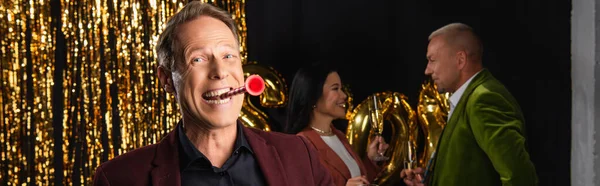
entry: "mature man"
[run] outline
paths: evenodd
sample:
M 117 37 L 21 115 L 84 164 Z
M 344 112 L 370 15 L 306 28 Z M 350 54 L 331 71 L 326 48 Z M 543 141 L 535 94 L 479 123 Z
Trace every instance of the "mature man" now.
M 158 56 L 159 66 L 157 70 L 160 81 L 166 91 L 175 95 L 180 108 L 182 119 L 173 131 L 157 144 L 150 145 L 124 154 L 102 164 L 95 172 L 94 185 L 258 185 L 333 185 L 329 172 L 320 164 L 316 150 L 303 138 L 292 135 L 256 130 L 244 127 L 238 120 L 244 96 L 240 95 L 222 99 L 218 95 L 244 84 L 244 79 L 241 61 L 236 27 L 230 15 L 226 12 L 208 4 L 192 1 L 170 19 L 157 44 L 156 49 Z
M 537 185 L 537 177 L 534 166 L 526 149 L 524 118 L 519 105 L 509 91 L 482 66 L 482 44 L 471 28 L 465 24 L 455 23 L 445 26 L 433 32 L 429 37 L 430 42 L 427 51 L 428 63 L 424 74 L 430 75 L 440 91 L 453 93 L 449 99 L 451 107 L 448 122 L 441 135 L 437 150 L 433 154 L 432 161 L 427 167 L 401 171 L 401 175 L 407 185 L 479 186 L 508 185 L 521 185 L 526 186 Z

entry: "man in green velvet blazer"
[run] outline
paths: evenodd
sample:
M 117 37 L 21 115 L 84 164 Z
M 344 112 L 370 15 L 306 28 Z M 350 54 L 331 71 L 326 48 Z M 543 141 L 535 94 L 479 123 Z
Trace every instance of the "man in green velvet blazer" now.
M 525 127 L 524 118 L 519 105 L 509 91 L 482 66 L 482 46 L 480 41 L 469 26 L 461 23 L 452 23 L 437 30 L 430 35 L 427 56 L 428 64 L 424 74 L 431 75 L 440 92 L 451 92 L 449 119 L 440 137 L 436 152 L 434 152 L 432 160 L 426 167 L 402 171 L 401 175 L 407 185 L 456 186 L 493 186 L 497 185 L 532 186 L 538 185 L 538 181 L 534 166 L 526 149 Z

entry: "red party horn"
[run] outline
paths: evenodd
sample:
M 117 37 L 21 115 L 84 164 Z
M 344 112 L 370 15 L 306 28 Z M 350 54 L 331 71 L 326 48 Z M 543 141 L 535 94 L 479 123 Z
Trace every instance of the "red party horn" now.
M 231 97 L 235 95 L 244 93 L 246 92 L 253 96 L 257 96 L 261 94 L 264 90 L 265 88 L 265 84 L 263 79 L 258 75 L 250 75 L 246 80 L 244 86 L 237 88 L 231 90 L 227 92 L 220 95 L 220 99 L 225 99 Z

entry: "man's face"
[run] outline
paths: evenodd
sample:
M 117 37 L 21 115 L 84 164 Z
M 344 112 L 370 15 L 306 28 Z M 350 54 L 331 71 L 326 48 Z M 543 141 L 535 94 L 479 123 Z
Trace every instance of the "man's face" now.
M 221 100 L 215 96 L 244 85 L 244 79 L 239 49 L 235 37 L 230 29 L 220 20 L 205 15 L 179 26 L 176 31 L 178 32 L 177 39 L 179 48 L 177 48 L 183 55 L 181 59 L 176 59 L 177 69 L 172 75 L 178 101 L 181 107 L 182 115 L 196 122 L 207 124 L 209 128 L 218 128 L 228 126 L 235 124 L 241 110 L 244 96 L 245 95 L 241 94 Z
M 430 75 L 432 79 L 437 86 L 439 92 L 452 92 L 456 91 L 459 78 L 458 60 L 455 53 L 451 49 L 445 42 L 442 36 L 436 36 L 431 39 L 427 51 L 427 55 L 428 63 L 425 72 L 426 75 Z

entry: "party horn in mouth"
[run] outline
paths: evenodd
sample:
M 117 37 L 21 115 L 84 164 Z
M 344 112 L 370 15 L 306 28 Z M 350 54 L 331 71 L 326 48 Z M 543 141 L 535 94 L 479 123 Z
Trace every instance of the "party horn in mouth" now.
M 253 96 L 257 96 L 261 94 L 264 90 L 265 88 L 265 84 L 263 79 L 258 75 L 250 75 L 246 80 L 244 86 L 237 88 L 231 90 L 220 95 L 220 99 L 225 99 L 231 97 L 235 95 L 244 93 L 246 92 Z

